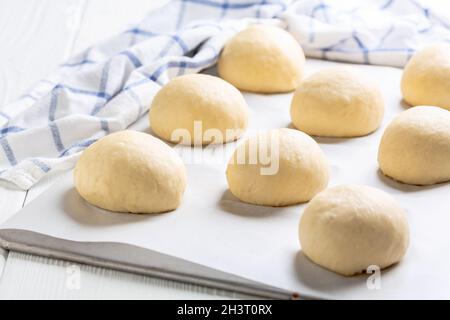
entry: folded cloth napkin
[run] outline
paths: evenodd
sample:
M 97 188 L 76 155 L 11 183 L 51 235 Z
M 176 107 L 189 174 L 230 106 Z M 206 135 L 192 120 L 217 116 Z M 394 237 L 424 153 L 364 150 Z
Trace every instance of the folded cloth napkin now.
M 46 79 L 41 81 L 27 94 L 18 101 L 0 109 L 0 178 L 11 182 L 20 188 L 29 189 L 51 170 L 72 168 L 81 151 L 98 139 L 108 134 L 128 127 L 147 112 L 154 94 L 173 77 L 184 74 L 197 72 L 215 64 L 223 46 L 236 32 L 255 22 L 276 24 L 286 28 L 298 39 L 308 56 L 343 61 L 396 66 L 402 67 L 414 51 L 431 42 L 450 41 L 450 21 L 418 1 L 408 0 L 322 1 L 316 0 L 173 0 L 163 8 L 152 12 L 137 26 L 74 57 Z

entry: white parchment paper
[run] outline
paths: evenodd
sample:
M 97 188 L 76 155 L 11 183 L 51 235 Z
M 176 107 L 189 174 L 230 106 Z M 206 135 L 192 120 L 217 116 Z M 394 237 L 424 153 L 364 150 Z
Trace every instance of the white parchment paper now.
M 142 216 L 110 213 L 93 207 L 83 201 L 74 189 L 70 178 L 31 204 L 2 227 L 29 230 L 64 239 L 83 242 L 122 242 L 158 251 L 281 288 L 296 291 L 302 294 L 330 298 L 450 298 L 450 184 L 422 187 L 402 185 L 383 176 L 378 170 L 377 159 L 378 145 L 385 127 L 394 117 L 407 107 L 401 103 L 400 86 L 401 70 L 385 67 L 354 65 L 379 83 L 385 99 L 386 113 L 382 128 L 373 134 L 366 137 L 351 139 L 316 138 L 329 160 L 331 171 L 330 186 L 349 183 L 364 184 L 382 189 L 396 198 L 407 211 L 411 235 L 410 248 L 404 260 L 399 264 L 381 272 L 381 282 L 372 282 L 369 274 L 347 279 L 316 266 L 303 255 L 298 240 L 298 223 L 305 205 L 281 208 L 261 207 L 241 203 L 228 192 L 225 174 L 226 162 L 237 143 L 228 144 L 225 155 L 216 148 L 196 153 L 206 161 L 202 164 L 188 164 L 188 187 L 181 207 L 170 214 Z M 249 130 L 290 127 L 289 109 L 292 94 L 270 95 L 244 94 L 251 109 Z M 337 63 L 308 60 L 307 69 L 308 73 Z M 147 120 L 143 118 L 134 128 L 149 132 Z M 192 154 L 183 149 L 181 153 L 187 162 L 192 162 Z

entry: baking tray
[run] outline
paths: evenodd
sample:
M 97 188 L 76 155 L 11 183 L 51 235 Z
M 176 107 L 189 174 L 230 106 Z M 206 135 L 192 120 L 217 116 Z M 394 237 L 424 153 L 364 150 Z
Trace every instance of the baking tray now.
M 385 127 L 394 117 L 407 108 L 402 102 L 400 94 L 401 69 L 362 65 L 352 65 L 379 83 L 386 104 L 386 114 L 381 128 L 371 136 L 349 139 L 316 138 L 329 161 L 331 172 L 330 186 L 342 184 L 365 184 L 381 189 L 391 194 L 406 210 L 410 225 L 411 241 L 409 250 L 403 261 L 397 265 L 382 271 L 377 286 L 370 285 L 374 275 L 363 275 L 349 278 L 340 276 L 315 265 L 302 254 L 298 239 L 298 223 L 305 205 L 278 208 L 254 206 L 240 202 L 228 191 L 225 174 L 226 163 L 239 141 L 221 147 L 199 148 L 181 147 L 176 149 L 185 160 L 188 174 L 188 185 L 181 207 L 174 212 L 162 215 L 137 215 L 117 214 L 95 208 L 84 202 L 74 189 L 71 174 L 66 175 L 53 187 L 18 213 L 0 228 L 0 237 L 5 248 L 117 269 L 201 284 L 228 290 L 232 290 L 267 298 L 290 298 L 294 297 L 331 299 L 350 298 L 374 299 L 381 298 L 450 298 L 450 260 L 448 256 L 450 241 L 448 230 L 450 223 L 450 184 L 422 187 L 403 185 L 383 176 L 378 169 L 377 160 L 378 145 Z M 289 109 L 292 94 L 265 95 L 244 93 L 251 110 L 249 135 L 259 130 L 290 127 Z M 308 59 L 306 70 L 308 74 L 325 67 L 334 66 L 339 63 Z M 132 128 L 152 134 L 147 119 L 143 118 Z M 212 69 L 206 72 L 214 75 L 216 70 Z

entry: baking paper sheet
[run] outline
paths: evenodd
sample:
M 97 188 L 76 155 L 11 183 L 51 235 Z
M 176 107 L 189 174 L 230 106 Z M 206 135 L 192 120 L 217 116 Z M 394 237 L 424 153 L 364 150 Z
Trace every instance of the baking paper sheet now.
M 410 226 L 411 243 L 407 254 L 402 263 L 381 272 L 381 280 L 375 283 L 369 275 L 346 278 L 325 270 L 309 261 L 302 253 L 298 240 L 298 224 L 305 205 L 277 208 L 255 206 L 239 202 L 228 190 L 225 174 L 226 163 L 238 142 L 227 145 L 225 155 L 220 149 L 194 150 L 198 157 L 203 157 L 204 164 L 188 163 L 188 186 L 181 208 L 171 213 L 160 215 L 132 215 L 111 213 L 93 207 L 82 200 L 73 187 L 71 177 L 65 178 L 59 185 L 35 201 L 5 224 L 2 228 L 28 230 L 68 240 L 84 242 L 120 242 L 140 246 L 280 288 L 298 292 L 305 295 L 326 298 L 450 298 L 450 231 L 450 184 L 422 187 L 403 185 L 383 176 L 379 171 L 376 159 L 380 139 L 387 124 L 406 107 L 401 101 L 400 88 L 401 70 L 385 67 L 353 65 L 378 82 L 382 90 L 386 106 L 386 114 L 381 129 L 366 137 L 347 139 L 317 138 L 329 161 L 331 172 L 330 186 L 353 183 L 368 185 L 382 189 L 395 197 L 406 210 Z M 251 109 L 250 130 L 290 127 L 289 109 L 292 94 L 262 95 L 245 93 L 245 97 Z M 331 62 L 307 60 L 307 73 L 336 64 Z M 143 119 L 134 128 L 149 132 L 147 120 Z M 186 149 L 178 149 L 187 162 L 192 162 L 192 154 Z

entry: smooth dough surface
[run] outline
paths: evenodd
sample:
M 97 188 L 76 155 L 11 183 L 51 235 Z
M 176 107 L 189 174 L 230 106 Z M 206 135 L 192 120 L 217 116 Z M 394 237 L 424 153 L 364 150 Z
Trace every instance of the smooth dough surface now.
M 218 70 L 220 77 L 242 90 L 251 92 L 266 93 L 289 92 L 294 90 L 299 84 L 303 77 L 304 70 L 305 58 L 302 48 L 292 35 L 280 28 L 274 26 L 260 25 L 253 25 L 240 32 L 227 43 L 221 54 L 218 64 Z
M 401 83 L 401 87 L 404 100 L 409 104 L 413 106 L 425 105 L 436 106 L 450 110 L 450 44 L 443 43 L 430 46 L 415 54 L 409 61 L 405 67 Z
M 407 110 L 403 112 L 392 121 L 385 131 L 380 144 L 378 156 L 378 160 L 381 171 L 386 175 L 396 180 L 407 184 L 420 185 L 428 185 L 450 181 L 450 111 L 438 107 L 428 106 L 419 106 Z
M 271 206 L 285 206 L 309 201 L 316 194 L 326 188 L 329 178 L 329 170 L 326 158 L 319 146 L 311 137 L 299 131 L 290 129 L 275 129 L 249 138 L 236 149 L 228 165 L 227 172 L 227 179 L 231 193 L 242 201 L 253 204 Z
M 144 133 L 133 131 L 121 131 L 107 136 L 94 143 L 84 151 L 76 165 L 74 173 L 75 186 L 79 194 L 88 202 L 98 207 L 117 212 L 144 213 L 160 213 L 174 210 L 180 205 L 186 184 L 186 173 L 184 165 L 181 159 L 175 151 L 160 140 Z
M 304 212 L 300 221 L 299 230 L 299 238 L 303 253 L 315 263 L 327 269 L 345 276 L 350 276 L 365 272 L 369 266 L 375 265 L 382 269 L 399 262 L 405 254 L 409 243 L 409 229 L 407 219 L 404 211 L 390 195 L 377 189 L 365 186 L 347 185 L 334 187 L 323 191 L 311 200 Z
M 190 74 L 174 78 L 159 91 L 153 100 L 149 115 L 151 127 L 155 134 L 167 141 L 191 145 L 203 145 L 211 143 L 219 144 L 235 140 L 240 137 L 247 128 L 249 111 L 246 101 L 240 92 L 230 84 L 220 78 L 203 74 Z M 183 132 L 188 133 L 187 139 Z
M 384 115 L 384 102 L 380 91 L 376 84 L 362 74 L 352 68 L 344 67 L 333 67 L 321 70 L 304 80 L 295 92 L 291 105 L 291 120 L 295 127 L 311 135 L 330 137 L 353 137 L 366 135 L 373 132 L 379 127 Z

